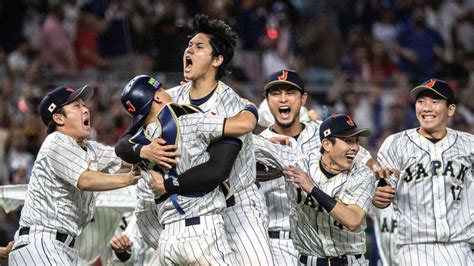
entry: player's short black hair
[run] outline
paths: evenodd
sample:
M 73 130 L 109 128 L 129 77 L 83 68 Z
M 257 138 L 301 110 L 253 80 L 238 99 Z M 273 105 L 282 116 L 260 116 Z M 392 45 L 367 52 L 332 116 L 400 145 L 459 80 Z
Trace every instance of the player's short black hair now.
M 329 140 L 333 145 L 336 141 L 336 137 L 332 136 L 325 138 L 325 139 Z M 322 141 L 321 139 L 321 143 L 320 152 L 322 154 L 324 154 L 324 150 L 325 151 L 322 145 Z
M 57 130 L 57 125 L 52 118 L 47 127 L 47 134 L 49 134 Z M 63 115 L 66 116 L 67 116 L 63 108 L 64 107 L 60 107 L 53 113 L 58 113 Z
M 211 55 L 214 57 L 221 55 L 223 56 L 223 63 L 219 67 L 216 74 L 216 79 L 218 80 L 225 76 L 225 69 L 226 67 L 233 57 L 237 39 L 237 34 L 233 31 L 231 27 L 222 20 L 214 19 L 209 19 L 208 15 L 202 14 L 198 14 L 194 17 L 193 26 L 194 35 L 199 33 L 203 33 L 209 36 L 211 46 L 213 50 Z

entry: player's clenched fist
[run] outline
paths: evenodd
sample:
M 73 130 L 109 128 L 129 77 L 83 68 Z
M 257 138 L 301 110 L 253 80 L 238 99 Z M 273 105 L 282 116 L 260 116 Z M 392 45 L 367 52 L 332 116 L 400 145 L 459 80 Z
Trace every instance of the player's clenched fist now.
M 380 208 L 384 208 L 388 206 L 394 200 L 395 196 L 395 188 L 394 188 L 389 185 L 384 185 L 386 186 L 378 186 L 375 191 L 373 198 L 373 203 L 376 207 Z
M 128 173 L 129 177 L 129 181 L 130 185 L 132 185 L 136 184 L 141 177 L 141 175 L 139 169 L 135 167 L 132 167 L 131 171 Z
M 128 235 L 122 234 L 116 236 L 109 242 L 112 249 L 117 253 L 122 253 L 127 251 L 130 250 L 133 244 L 127 236 Z
M 164 195 L 166 192 L 164 185 L 164 179 L 161 173 L 151 170 L 150 169 L 149 173 L 151 176 L 150 180 L 148 183 L 148 185 L 151 190 L 156 197 L 158 197 Z

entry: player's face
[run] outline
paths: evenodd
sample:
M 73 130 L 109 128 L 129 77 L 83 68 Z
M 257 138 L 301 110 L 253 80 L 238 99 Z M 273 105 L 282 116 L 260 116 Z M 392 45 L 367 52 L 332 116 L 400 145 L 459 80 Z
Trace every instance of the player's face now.
M 62 107 L 66 115 L 61 115 L 62 117 L 63 126 L 59 126 L 58 130 L 68 135 L 78 141 L 82 141 L 90 136 L 91 129 L 91 125 L 89 109 L 86 107 L 85 102 L 81 99 L 79 99 Z
M 441 137 L 445 134 L 448 121 L 448 118 L 454 115 L 455 108 L 455 104 L 447 105 L 446 100 L 442 99 L 435 99 L 431 97 L 427 96 L 420 96 L 417 100 L 415 105 L 416 113 L 417 118 L 420 124 L 420 133 L 429 135 L 433 137 Z
M 189 41 L 188 46 L 185 51 L 183 57 L 183 64 L 184 70 L 183 72 L 185 80 L 190 81 L 195 81 L 201 79 L 210 75 L 214 78 L 217 70 L 213 67 L 213 63 L 215 63 L 215 59 L 212 57 L 212 53 L 213 49 L 210 43 L 210 39 L 207 35 L 202 33 L 198 33 Z
M 300 112 L 301 106 L 306 103 L 307 93 L 302 94 L 298 89 L 290 85 L 284 84 L 279 84 L 271 88 L 267 95 L 267 99 L 268 105 L 272 114 L 275 119 L 275 125 L 285 128 L 290 128 L 298 123 L 299 123 Z
M 355 157 L 359 150 L 359 136 L 353 136 L 351 137 L 346 137 L 336 138 L 336 142 L 330 145 L 328 154 L 331 161 L 335 164 L 335 168 L 342 170 L 346 170 L 350 169 Z

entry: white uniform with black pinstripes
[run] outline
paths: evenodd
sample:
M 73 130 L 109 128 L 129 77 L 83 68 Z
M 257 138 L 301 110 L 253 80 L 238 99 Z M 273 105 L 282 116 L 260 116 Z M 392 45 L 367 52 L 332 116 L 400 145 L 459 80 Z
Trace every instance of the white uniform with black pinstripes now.
M 251 133 L 242 137 L 243 142 L 243 146 L 235 162 L 228 180 L 230 185 L 230 195 L 234 196 L 235 200 L 235 205 L 227 208 L 223 214 L 226 232 L 230 243 L 240 265 L 272 265 L 273 261 L 269 245 L 268 232 L 268 223 L 267 210 L 264 197 L 255 184 L 256 178 L 255 156 L 253 150 Z M 239 95 L 223 82 L 219 81 L 218 85 L 212 96 L 204 103 L 199 106 L 203 111 L 212 115 L 216 115 L 226 117 L 234 115 L 241 111 L 244 107 L 245 103 Z M 173 88 L 167 91 L 175 102 L 182 104 L 189 104 L 190 100 L 189 91 L 192 83 L 189 83 Z
M 394 206 L 397 213 L 399 229 L 397 243 L 400 247 L 399 254 L 399 265 L 474 265 L 474 260 L 468 241 L 474 234 L 474 194 L 473 179 L 474 147 L 474 135 L 447 128 L 447 135 L 436 143 L 432 142 L 419 134 L 416 129 L 411 129 L 389 136 L 382 145 L 378 153 L 378 157 L 381 164 L 400 170 L 400 178 L 390 180 L 397 189 Z
M 393 207 L 392 203 L 386 208 L 382 209 L 376 208 L 372 203 L 367 214 L 373 219 L 374 229 L 378 251 L 380 259 L 379 260 L 378 265 L 397 266 L 398 264 L 398 250 L 396 246 L 396 233 L 398 230 L 397 225 L 397 221 Z
M 313 257 L 321 257 L 364 254 L 366 250 L 365 243 L 365 222 L 354 232 L 350 231 L 335 220 L 310 196 L 292 183 L 286 182 L 289 201 L 291 203 L 290 218 L 291 231 L 293 242 L 299 254 L 307 255 Z M 373 174 L 369 168 L 359 162 L 354 162 L 351 170 L 339 174 L 329 179 L 324 175 L 319 166 L 320 156 L 312 153 L 307 156 L 303 156 L 295 150 L 285 146 L 273 144 L 258 137 L 254 137 L 255 152 L 257 160 L 280 168 L 296 164 L 310 175 L 313 181 L 322 191 L 346 204 L 354 204 L 362 208 L 367 212 L 375 182 Z M 363 265 L 368 263 L 363 256 L 357 260 L 354 256 L 348 256 L 349 265 Z M 314 261 L 309 260 L 307 264 L 311 265 Z
M 80 191 L 76 186 L 80 175 L 86 170 L 107 172 L 111 173 L 117 171 L 121 165 L 121 160 L 116 156 L 113 148 L 93 141 L 85 141 L 85 149 L 81 148 L 72 138 L 59 132 L 50 133 L 43 143 L 36 159 L 29 182 L 27 195 L 20 219 L 20 227 L 30 227 L 29 235 L 20 235 L 17 231 L 15 238 L 14 250 L 10 253 L 9 260 L 10 265 L 48 265 L 52 264 L 63 265 L 69 265 L 78 263 L 78 254 L 77 250 L 68 246 L 69 242 L 80 233 L 92 217 L 95 206 L 95 197 L 93 193 Z M 57 231 L 69 235 L 64 243 L 55 240 Z
M 167 265 L 174 264 L 178 265 L 187 264 L 234 265 L 237 263 L 235 256 L 232 252 L 226 237 L 222 215 L 226 207 L 224 194 L 217 188 L 202 196 L 196 197 L 177 196 L 177 202 L 184 212 L 182 215 L 178 212 L 170 198 L 157 205 L 159 221 L 165 227 L 160 235 L 158 242 L 160 264 Z M 212 117 L 207 114 L 196 113 L 179 116 L 178 121 L 179 132 L 176 144 L 181 155 L 176 166 L 177 175 L 182 173 L 194 166 L 201 164 L 210 159 L 206 150 L 212 141 L 222 137 L 224 122 L 224 118 Z M 148 124 L 144 130 L 144 134 L 151 140 L 160 137 L 162 132 L 160 124 L 157 122 Z M 186 227 L 186 218 L 199 217 L 201 223 Z M 150 177 L 145 168 L 142 172 L 143 179 L 148 182 Z

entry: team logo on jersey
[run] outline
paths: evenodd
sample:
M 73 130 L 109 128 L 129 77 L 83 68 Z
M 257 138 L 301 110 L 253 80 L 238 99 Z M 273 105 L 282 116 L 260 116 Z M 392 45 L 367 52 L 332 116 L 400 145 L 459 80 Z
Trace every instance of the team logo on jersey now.
M 354 122 L 350 116 L 346 116 L 348 117 L 348 120 L 346 121 L 349 126 L 355 127 L 355 123 Z
M 430 80 L 425 82 L 425 83 L 422 84 L 423 86 L 431 88 L 435 85 L 436 81 L 435 79 L 430 79 Z
M 56 108 L 57 107 L 56 104 L 53 103 L 52 102 L 48 108 L 48 112 L 49 111 L 52 113 Z
M 127 110 L 132 113 L 135 113 L 136 109 L 133 105 L 129 99 L 126 103 L 127 107 Z
M 288 71 L 282 71 L 282 74 L 278 76 L 278 80 L 287 80 L 288 75 Z

